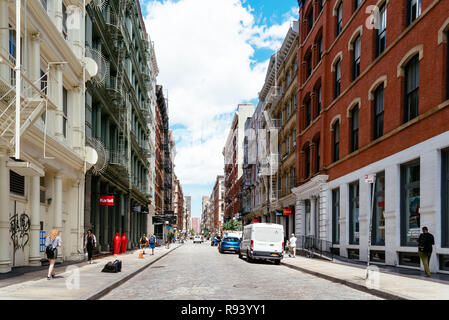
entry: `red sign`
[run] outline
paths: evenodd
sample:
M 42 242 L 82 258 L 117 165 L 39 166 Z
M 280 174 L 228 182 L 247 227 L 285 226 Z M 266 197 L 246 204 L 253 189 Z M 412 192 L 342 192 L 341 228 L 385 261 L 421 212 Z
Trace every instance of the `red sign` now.
M 99 205 L 106 206 L 114 206 L 114 196 L 100 196 L 99 201 Z
M 284 208 L 283 211 L 283 215 L 286 216 L 292 215 L 292 208 Z

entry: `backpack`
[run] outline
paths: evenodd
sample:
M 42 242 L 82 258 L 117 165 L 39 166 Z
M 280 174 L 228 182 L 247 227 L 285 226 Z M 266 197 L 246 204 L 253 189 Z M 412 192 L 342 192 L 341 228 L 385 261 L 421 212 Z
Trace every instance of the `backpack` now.
M 150 244 L 154 244 L 155 242 L 155 238 L 154 237 L 150 237 L 149 242 Z
M 106 264 L 103 269 L 102 272 L 110 273 L 114 273 L 121 272 L 121 269 L 122 263 L 120 260 L 116 260 L 113 262 L 111 261 Z

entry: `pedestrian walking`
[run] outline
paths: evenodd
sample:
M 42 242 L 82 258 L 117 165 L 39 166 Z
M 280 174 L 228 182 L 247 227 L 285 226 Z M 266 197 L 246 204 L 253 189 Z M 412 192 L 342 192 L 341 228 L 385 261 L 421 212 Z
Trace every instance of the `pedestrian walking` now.
M 426 277 L 430 277 L 431 275 L 429 267 L 431 255 L 432 253 L 432 246 L 435 244 L 433 235 L 428 232 L 428 228 L 427 227 L 423 227 L 422 229 L 422 233 L 420 235 L 418 239 L 418 253 L 424 266 Z
M 155 238 L 154 234 L 151 234 L 151 235 L 149 239 L 149 248 L 153 249 L 152 250 L 152 255 L 154 255 L 154 251 L 156 240 L 156 236 Z
M 60 237 L 59 236 L 59 230 L 57 229 L 53 229 L 49 234 L 46 239 L 45 245 L 47 258 L 49 261 L 49 268 L 47 277 L 47 281 L 55 277 L 55 274 L 54 267 L 58 253 L 57 250 L 58 247 L 62 246 L 62 241 Z
M 141 253 L 145 254 L 145 247 L 149 246 L 148 245 L 148 239 L 144 233 L 140 239 L 140 248 L 143 249 L 143 252 Z
M 91 229 L 90 228 L 87 232 L 86 237 L 85 235 L 84 247 L 87 251 L 88 257 L 88 264 L 92 264 L 92 257 L 93 249 L 97 247 L 96 246 L 97 243 L 95 235 L 93 234 Z
M 296 256 L 296 246 L 297 238 L 296 238 L 294 233 L 292 233 L 290 238 L 289 241 L 289 246 L 290 250 L 289 257 L 291 257 L 295 258 Z

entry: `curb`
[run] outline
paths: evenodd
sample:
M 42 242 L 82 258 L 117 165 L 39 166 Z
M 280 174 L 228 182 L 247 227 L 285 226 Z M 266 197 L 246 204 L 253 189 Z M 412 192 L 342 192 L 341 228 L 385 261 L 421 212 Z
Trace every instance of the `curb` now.
M 283 262 L 280 263 L 285 266 L 302 272 L 307 273 L 326 280 L 344 285 L 363 292 L 374 295 L 381 298 L 389 300 L 412 300 L 412 298 L 407 297 L 392 293 L 384 290 L 376 289 L 370 289 L 363 285 L 347 280 L 342 279 L 322 273 L 314 271 L 293 265 Z
M 121 279 L 120 279 L 115 282 L 111 284 L 110 284 L 94 293 L 81 298 L 81 300 L 97 300 L 104 296 L 114 289 L 118 287 L 138 274 L 143 271 L 150 266 L 164 257 L 180 247 L 181 247 L 181 245 L 167 252 L 154 260 L 135 271 Z

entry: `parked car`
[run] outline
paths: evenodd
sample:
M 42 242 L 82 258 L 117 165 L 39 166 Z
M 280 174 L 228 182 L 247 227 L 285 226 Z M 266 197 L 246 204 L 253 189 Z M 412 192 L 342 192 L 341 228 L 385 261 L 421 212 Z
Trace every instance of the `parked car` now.
M 193 243 L 202 243 L 203 241 L 203 240 L 202 236 L 196 235 L 198 236 L 194 236 Z
M 219 243 L 218 248 L 218 249 L 220 253 L 224 253 L 226 251 L 230 251 L 238 253 L 240 252 L 240 239 L 236 237 L 226 237 Z
M 245 256 L 247 261 L 251 262 L 254 260 L 265 260 L 274 261 L 275 264 L 280 264 L 281 259 L 283 258 L 284 238 L 284 233 L 283 226 L 279 224 L 263 223 L 256 223 L 245 226 L 244 228 L 242 240 L 240 244 L 240 248 L 239 257 L 242 258 Z

